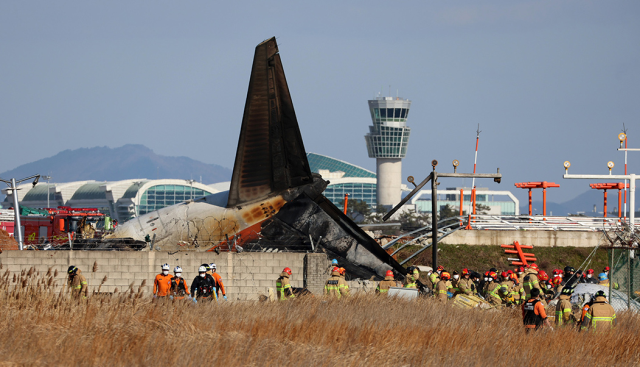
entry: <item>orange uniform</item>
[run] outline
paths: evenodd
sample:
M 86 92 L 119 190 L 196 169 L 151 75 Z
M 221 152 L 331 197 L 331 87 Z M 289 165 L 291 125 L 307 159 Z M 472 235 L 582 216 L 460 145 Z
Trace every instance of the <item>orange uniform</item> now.
M 163 297 L 168 296 L 171 286 L 171 280 L 173 277 L 173 275 L 168 275 L 158 274 L 155 278 L 153 292 L 153 294 L 159 297 Z
M 217 272 L 213 272 L 212 276 L 216 282 L 218 291 L 221 291 L 223 296 L 227 295 L 226 294 L 226 293 L 221 277 Z

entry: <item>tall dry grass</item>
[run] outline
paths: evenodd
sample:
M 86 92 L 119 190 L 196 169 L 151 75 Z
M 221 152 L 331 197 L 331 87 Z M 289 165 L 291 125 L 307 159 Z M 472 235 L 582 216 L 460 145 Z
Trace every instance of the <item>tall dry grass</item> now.
M 567 329 L 524 335 L 518 310 L 487 311 L 458 309 L 426 299 L 408 302 L 370 295 L 356 296 L 341 300 L 310 298 L 277 303 L 233 302 L 194 304 L 190 302 L 154 302 L 131 285 L 127 291 L 109 296 L 101 295 L 80 301 L 71 301 L 65 290 L 56 291 L 50 273 L 40 276 L 32 271 L 25 271 L 14 279 L 6 272 L 0 279 L 0 361 L 29 365 L 99 366 L 201 366 L 205 365 L 280 366 L 389 366 L 454 365 L 477 366 L 564 365 L 570 366 L 615 365 L 637 365 L 640 360 L 640 317 L 628 314 L 618 315 L 619 326 L 614 333 L 599 335 L 580 333 Z

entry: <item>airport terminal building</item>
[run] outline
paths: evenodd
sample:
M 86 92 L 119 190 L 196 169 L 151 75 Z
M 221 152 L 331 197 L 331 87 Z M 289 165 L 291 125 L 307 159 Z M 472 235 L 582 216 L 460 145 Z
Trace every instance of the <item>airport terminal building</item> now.
M 175 204 L 222 191 L 219 187 L 224 187 L 226 183 L 207 185 L 191 180 L 169 179 L 150 180 L 142 179 L 134 179 L 111 182 L 81 181 L 65 183 L 39 183 L 34 187 L 29 183 L 18 187 L 18 199 L 21 206 L 36 208 L 55 208 L 59 206 L 68 206 L 74 208 L 96 208 L 101 212 L 117 220 L 121 223 L 140 215 Z M 7 195 L 1 203 L 3 208 L 13 207 L 12 189 L 2 189 L 3 194 Z

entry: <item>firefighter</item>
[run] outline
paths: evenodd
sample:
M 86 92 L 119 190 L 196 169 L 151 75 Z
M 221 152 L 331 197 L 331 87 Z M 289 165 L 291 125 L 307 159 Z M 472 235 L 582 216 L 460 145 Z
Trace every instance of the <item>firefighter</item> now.
M 346 269 L 342 267 L 339 268 L 339 273 L 342 278 L 346 280 Z
M 555 322 L 556 326 L 571 325 L 573 324 L 572 311 L 572 305 L 570 301 L 571 296 L 573 292 L 573 288 L 564 288 L 561 293 L 558 303 L 556 305 L 555 318 Z
M 589 330 L 600 332 L 615 328 L 617 321 L 615 312 L 612 306 L 607 301 L 605 292 L 601 290 L 595 293 L 595 299 L 592 305 L 587 312 L 585 316 L 585 321 L 581 328 L 584 330 Z
M 502 288 L 497 282 L 497 278 L 498 278 L 497 274 L 493 271 L 488 274 L 488 285 L 486 289 L 486 298 L 488 302 L 492 305 L 497 306 L 502 304 L 502 300 L 499 293 Z
M 515 304 L 515 285 L 511 279 L 510 280 L 508 272 L 503 271 L 501 274 L 502 281 L 500 283 L 500 288 L 499 294 L 501 297 L 503 304 Z
M 539 289 L 542 294 L 542 289 L 539 283 L 538 274 L 538 267 L 534 262 L 525 270 L 523 279 L 522 283 L 525 294 L 525 299 L 527 300 L 532 298 L 531 294 L 531 290 L 535 288 L 535 289 Z
M 443 270 L 444 272 L 444 267 L 440 265 L 440 266 L 437 267 L 435 272 L 433 272 L 430 276 L 430 280 L 433 285 L 433 288 L 434 292 L 437 285 L 440 280 L 440 275 Z
M 227 298 L 226 293 L 222 280 L 221 276 L 217 272 L 217 267 L 215 263 L 211 263 L 210 266 L 211 270 L 211 274 L 214 279 L 216 283 L 217 296 L 218 300 L 220 297 L 220 293 L 222 293 L 223 298 L 226 302 Z
M 170 289 L 169 293 L 171 298 L 181 300 L 185 298 L 185 295 L 190 297 L 190 292 L 186 282 L 184 278 L 182 278 L 182 269 L 179 265 L 174 268 L 174 275 L 171 279 L 170 284 Z
M 440 274 L 440 279 L 436 285 L 436 290 L 435 292 L 437 300 L 441 301 L 442 302 L 446 302 L 448 298 L 447 292 L 448 290 L 448 286 L 447 284 L 450 277 L 449 273 L 443 270 Z
M 200 301 L 206 301 L 217 300 L 216 296 L 215 281 L 213 277 L 207 273 L 207 268 L 202 264 L 198 269 L 198 274 L 193 281 L 191 285 L 191 294 L 195 300 Z
M 169 291 L 171 287 L 171 280 L 173 276 L 169 274 L 170 266 L 166 263 L 161 266 L 161 274 L 156 275 L 154 282 L 153 293 L 154 297 L 165 297 L 169 295 Z
M 591 299 L 583 305 L 577 326 L 577 327 L 581 328 L 579 329 L 581 332 L 583 324 L 584 325 L 586 325 L 585 321 L 587 312 L 588 312 L 590 308 L 593 304 L 595 297 L 591 297 Z
M 431 268 L 429 268 L 426 273 L 426 285 L 432 292 L 435 287 L 435 284 L 432 283 L 431 278 L 433 271 Z
M 459 292 L 459 287 L 460 277 L 458 272 L 454 270 L 452 279 L 450 283 L 451 285 L 451 287 L 449 291 L 454 295 L 458 294 Z
M 518 283 L 522 285 L 523 283 L 523 279 L 525 275 L 524 272 L 525 270 L 523 266 L 519 266 L 521 267 L 518 267 L 516 272 L 518 279 Z
M 68 269 L 68 286 L 71 291 L 72 298 L 77 299 L 81 298 L 86 299 L 88 295 L 88 289 L 87 282 L 86 278 L 82 275 L 81 271 L 77 267 L 72 265 Z
M 462 271 L 462 277 L 458 283 L 458 293 L 461 294 L 469 295 L 473 295 L 475 287 L 473 282 L 470 278 L 470 273 L 468 269 L 464 268 Z
M 596 284 L 599 282 L 593 277 L 594 273 L 594 270 L 592 269 L 588 269 L 584 282 L 590 284 Z
M 549 277 L 545 271 L 541 270 L 538 273 L 539 284 L 541 291 L 540 297 L 542 301 L 546 308 L 548 299 L 552 299 L 555 294 L 552 288 L 552 285 L 548 283 Z
M 514 303 L 518 305 L 522 303 L 523 302 L 525 297 L 524 290 L 521 283 L 520 284 L 518 278 L 517 274 L 511 274 L 510 277 L 512 281 L 514 284 L 514 294 L 513 292 L 514 299 Z
M 324 295 L 332 296 L 338 298 L 338 299 L 349 294 L 349 288 L 344 278 L 340 276 L 340 271 L 338 267 L 334 267 L 331 274 L 331 277 L 326 281 L 324 289 Z
M 416 283 L 419 277 L 419 270 L 417 274 L 416 273 L 417 269 L 413 268 L 415 267 L 411 267 L 407 269 L 408 271 L 405 280 L 404 288 L 411 288 L 416 289 L 417 287 L 417 283 Z
M 527 333 L 533 330 L 538 330 L 545 325 L 553 330 L 547 318 L 545 308 L 539 298 L 540 292 L 540 288 L 531 288 L 530 295 L 522 307 L 523 323 Z
M 392 270 L 387 270 L 383 281 L 380 281 L 375 291 L 376 293 L 387 294 L 390 287 L 394 287 L 397 285 L 396 284 Z
M 287 300 L 291 298 L 295 298 L 292 287 L 291 287 L 289 279 L 292 274 L 290 267 L 285 267 L 276 282 L 276 288 L 277 296 L 278 300 L 283 301 Z

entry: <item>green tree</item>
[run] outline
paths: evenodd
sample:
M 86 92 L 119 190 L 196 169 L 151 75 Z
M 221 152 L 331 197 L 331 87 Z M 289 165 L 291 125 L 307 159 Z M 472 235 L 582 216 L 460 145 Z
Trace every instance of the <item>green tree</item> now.
M 371 209 L 366 201 L 355 199 L 349 199 L 347 207 L 347 214 L 353 221 L 357 223 L 361 223 L 366 222 L 367 218 L 371 215 Z
M 398 218 L 401 224 L 401 230 L 410 230 L 419 228 L 425 226 L 430 223 L 431 216 L 427 213 L 418 213 L 414 210 L 406 210 L 399 214 Z

